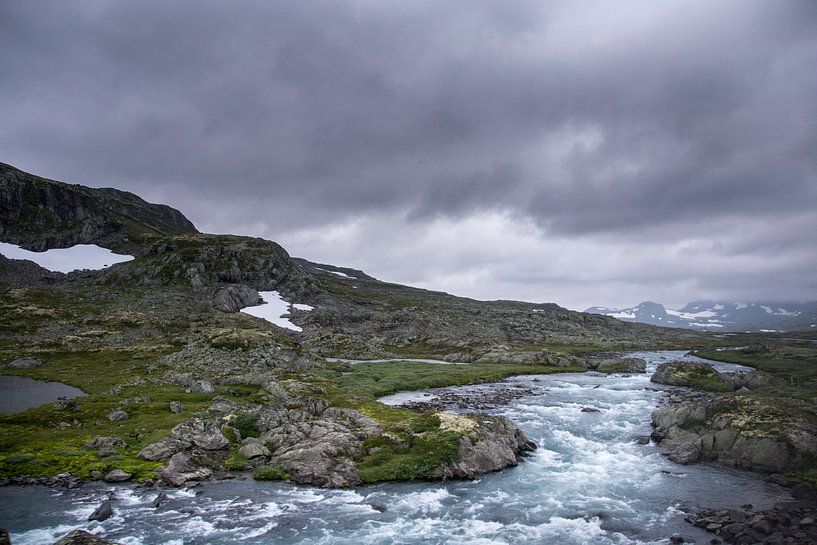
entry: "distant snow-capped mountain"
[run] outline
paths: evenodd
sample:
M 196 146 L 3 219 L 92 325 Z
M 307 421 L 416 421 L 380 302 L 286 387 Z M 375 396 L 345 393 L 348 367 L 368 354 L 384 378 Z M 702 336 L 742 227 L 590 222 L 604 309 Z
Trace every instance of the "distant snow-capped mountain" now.
M 651 302 L 644 302 L 634 307 L 622 309 L 599 307 L 590 307 L 584 312 L 611 316 L 623 321 L 644 323 L 660 326 L 716 331 L 781 331 L 817 329 L 817 302 L 803 303 L 740 303 L 705 301 L 694 301 L 677 310 L 665 308 L 662 304 Z

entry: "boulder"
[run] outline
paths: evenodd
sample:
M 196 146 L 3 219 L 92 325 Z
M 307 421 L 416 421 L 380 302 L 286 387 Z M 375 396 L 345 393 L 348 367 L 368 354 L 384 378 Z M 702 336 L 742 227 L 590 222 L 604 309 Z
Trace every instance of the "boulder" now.
M 687 387 L 694 387 L 701 384 L 705 380 L 707 384 L 716 385 L 721 384 L 725 390 L 734 389 L 729 381 L 709 364 L 697 362 L 693 362 L 677 361 L 678 362 L 669 362 L 660 364 L 651 378 L 651 382 L 665 385 Z
M 164 491 L 160 491 L 158 495 L 154 499 L 151 503 L 151 505 L 155 508 L 156 508 L 160 507 L 162 503 L 163 503 L 169 499 L 167 493 Z
M 178 414 L 182 412 L 184 407 L 182 403 L 177 401 L 171 401 L 169 407 L 170 407 L 170 411 L 175 414 Z
M 217 423 L 213 422 L 206 422 L 199 417 L 195 417 L 177 425 L 172 429 L 171 434 L 172 438 L 185 443 L 191 443 L 206 450 L 221 450 L 229 447 L 229 441 L 222 433 Z
M 88 518 L 89 521 L 97 521 L 101 522 L 106 520 L 112 516 L 113 512 L 110 498 L 102 502 L 97 508 Z
M 137 455 L 138 458 L 151 461 L 157 461 L 169 459 L 173 455 L 190 447 L 192 443 L 169 438 L 144 447 Z
M 434 477 L 444 479 L 461 478 L 472 479 L 479 475 L 517 465 L 523 454 L 537 448 L 514 423 L 505 417 L 476 414 L 466 417 L 475 424 L 470 432 L 460 437 L 457 458 L 452 462 L 443 465 L 434 472 Z
M 8 364 L 8 367 L 12 369 L 29 369 L 39 367 L 45 364 L 43 361 L 37 358 L 21 358 L 15 360 Z
M 125 441 L 118 437 L 96 436 L 84 446 L 85 449 L 96 451 L 97 456 L 104 457 L 112 456 L 118 453 L 117 449 L 122 448 L 126 446 Z
M 239 449 L 239 453 L 249 459 L 260 457 L 266 457 L 270 455 L 270 452 L 268 448 L 262 444 L 257 442 L 252 442 L 243 446 Z
M 107 417 L 109 421 L 115 422 L 119 422 L 128 420 L 129 414 L 123 410 L 119 409 L 113 409 L 108 413 Z
M 130 480 L 132 478 L 132 474 L 126 472 L 120 469 L 113 469 L 104 476 L 103 480 L 110 483 L 117 482 L 122 482 Z
M 644 373 L 646 370 L 646 361 L 639 358 L 607 358 L 600 361 L 596 369 L 598 372 L 610 374 L 615 373 Z
M 169 485 L 177 487 L 191 485 L 189 484 L 207 479 L 213 474 L 210 469 L 202 467 L 196 467 L 192 461 L 192 457 L 191 453 L 181 452 L 172 456 L 168 464 L 164 467 L 158 469 L 157 472 L 162 481 Z

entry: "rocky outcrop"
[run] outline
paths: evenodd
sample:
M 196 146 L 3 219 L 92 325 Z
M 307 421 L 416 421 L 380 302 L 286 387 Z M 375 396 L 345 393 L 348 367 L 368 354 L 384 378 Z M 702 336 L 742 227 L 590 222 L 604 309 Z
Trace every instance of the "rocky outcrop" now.
M 644 373 L 646 370 L 646 361 L 639 358 L 622 358 L 616 357 L 614 358 L 605 358 L 598 360 L 591 360 L 595 366 L 596 371 L 609 374 L 616 373 Z
M 234 285 L 223 287 L 216 290 L 213 295 L 213 307 L 223 312 L 237 312 L 243 308 L 260 304 L 261 298 L 257 291 L 245 285 Z
M 788 543 L 805 545 L 817 543 L 817 503 L 811 498 L 779 503 L 769 510 L 755 510 L 751 504 L 744 505 L 741 509 L 704 509 L 691 514 L 686 520 L 694 525 L 707 531 L 726 543 L 751 544 L 777 544 Z M 813 495 L 814 489 L 805 485 L 809 488 Z
M 514 423 L 505 417 L 477 414 L 466 417 L 450 415 L 448 419 L 455 418 L 471 421 L 473 425 L 465 425 L 468 432 L 460 437 L 457 457 L 454 461 L 443 465 L 434 472 L 433 477 L 443 479 L 472 479 L 479 475 L 517 465 L 523 455 L 537 448 Z M 442 429 L 446 429 L 447 425 L 446 418 L 442 417 Z
M 56 545 L 119 545 L 119 542 L 110 541 L 83 530 L 74 530 L 53 544 Z
M 173 455 L 167 465 L 158 469 L 157 474 L 164 483 L 175 487 L 187 486 L 210 478 L 213 473 L 211 469 L 202 466 L 195 461 L 193 453 L 185 452 L 180 452 Z
M 0 240 L 16 244 L 30 250 L 41 251 L 51 248 L 64 248 L 79 244 L 95 244 L 112 249 L 125 248 L 134 240 L 147 236 L 172 235 L 197 232 L 193 224 L 178 211 L 168 206 L 148 203 L 134 194 L 109 188 L 96 189 L 54 181 L 26 173 L 9 165 L 0 163 Z
M 651 382 L 665 385 L 685 387 L 695 387 L 704 384 L 714 385 L 721 384 L 727 389 L 732 389 L 731 384 L 725 379 L 723 375 L 716 370 L 709 364 L 698 362 L 677 361 L 663 363 L 659 365 L 654 373 L 651 377 Z
M 653 413 L 652 422 L 654 427 L 653 438 L 664 448 L 670 459 L 679 463 L 710 461 L 737 468 L 770 473 L 782 473 L 807 469 L 817 457 L 817 415 L 813 406 L 792 400 L 731 395 L 708 395 L 672 404 Z
M 258 427 L 261 432 L 260 440 L 271 451 L 266 463 L 280 467 L 288 473 L 293 481 L 304 484 L 332 487 L 345 487 L 359 484 L 355 463 L 363 454 L 363 440 L 383 434 L 383 428 L 378 422 L 354 410 L 330 407 L 322 400 L 309 400 L 303 403 L 294 403 L 284 410 L 267 406 L 259 414 Z
M 30 369 L 42 366 L 44 363 L 43 361 L 37 358 L 20 358 L 16 359 L 8 364 L 8 368 L 13 369 Z

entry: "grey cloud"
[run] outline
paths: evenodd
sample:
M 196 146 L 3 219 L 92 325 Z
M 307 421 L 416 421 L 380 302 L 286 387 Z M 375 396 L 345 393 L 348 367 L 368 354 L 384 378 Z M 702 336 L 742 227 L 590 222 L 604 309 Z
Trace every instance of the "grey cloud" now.
M 734 225 L 764 222 L 777 237 L 747 236 L 726 245 L 737 255 L 810 245 L 808 232 L 774 227 L 784 218 L 808 214 L 817 204 L 817 13 L 814 2 L 593 2 L 381 2 L 349 1 L 245 2 L 8 2 L 0 5 L 0 116 L 0 159 L 36 173 L 76 183 L 118 186 L 177 206 L 206 230 L 250 232 L 276 239 L 382 213 L 415 229 L 436 218 L 459 220 L 489 210 L 534 223 L 540 237 L 606 237 L 619 246 L 646 239 L 668 243 L 721 228 L 714 217 Z M 348 250 L 368 256 L 363 241 Z M 797 280 L 803 297 L 814 286 Z

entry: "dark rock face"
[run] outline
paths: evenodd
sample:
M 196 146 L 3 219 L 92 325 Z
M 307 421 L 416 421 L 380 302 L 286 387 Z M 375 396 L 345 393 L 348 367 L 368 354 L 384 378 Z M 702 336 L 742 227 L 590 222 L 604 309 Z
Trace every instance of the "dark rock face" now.
M 51 248 L 64 248 L 79 244 L 96 244 L 114 249 L 126 247 L 130 239 L 145 235 L 173 235 L 197 232 L 193 224 L 178 211 L 167 206 L 148 203 L 134 194 L 113 189 L 94 189 L 50 180 L 26 173 L 8 165 L 0 163 L 0 239 L 38 252 Z
M 237 312 L 243 308 L 256 305 L 260 303 L 261 299 L 257 291 L 245 285 L 233 285 L 217 289 L 213 296 L 213 306 L 218 310 L 225 312 Z
M 667 452 L 670 459 L 682 464 L 703 461 L 715 461 L 728 466 L 768 473 L 781 473 L 805 469 L 817 455 L 817 416 L 812 408 L 783 399 L 719 395 L 712 395 L 689 399 L 654 412 L 652 416 L 654 429 L 653 437 Z
M 53 545 L 118 545 L 118 543 L 104 539 L 94 534 L 81 530 L 74 530 L 59 540 Z

